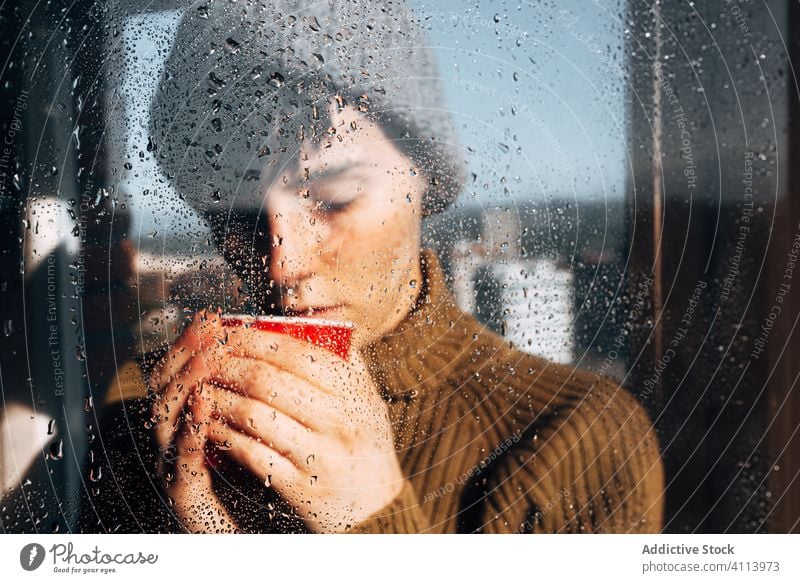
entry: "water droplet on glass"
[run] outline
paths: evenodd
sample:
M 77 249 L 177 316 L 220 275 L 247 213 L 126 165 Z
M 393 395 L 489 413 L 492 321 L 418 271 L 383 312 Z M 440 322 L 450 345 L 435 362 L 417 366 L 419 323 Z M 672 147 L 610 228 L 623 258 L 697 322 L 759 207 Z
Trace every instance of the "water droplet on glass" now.
M 313 31 L 318 32 L 322 29 L 316 17 L 314 16 L 313 15 L 309 21 L 309 26 Z
M 89 473 L 89 480 L 94 483 L 99 482 L 102 478 L 102 469 L 99 465 L 97 468 L 91 467 Z
M 234 54 L 238 52 L 240 48 L 239 43 L 234 40 L 235 39 L 228 37 L 225 42 L 225 49 Z
M 284 83 L 285 79 L 279 72 L 273 72 L 270 76 L 268 82 L 271 85 L 277 88 L 281 87 Z
M 56 423 L 55 419 L 51 419 L 48 423 L 47 435 L 52 435 L 55 433 L 55 429 Z
M 59 440 L 51 444 L 48 451 L 48 459 L 53 460 L 61 460 L 63 457 L 63 439 L 59 439 Z

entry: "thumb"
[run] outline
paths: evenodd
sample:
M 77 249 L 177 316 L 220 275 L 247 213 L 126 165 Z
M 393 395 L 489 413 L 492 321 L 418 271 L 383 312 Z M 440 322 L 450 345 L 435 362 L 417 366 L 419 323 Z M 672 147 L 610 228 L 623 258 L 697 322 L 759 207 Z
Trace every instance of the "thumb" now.
M 185 421 L 175 441 L 177 457 L 173 484 L 169 492 L 173 500 L 177 515 L 188 532 L 207 532 L 210 525 L 216 522 L 215 515 L 216 496 L 213 490 L 211 472 L 206 460 L 207 424 L 200 414 L 203 406 L 193 403 Z M 198 396 L 193 394 L 192 398 L 197 402 Z
M 179 462 L 176 471 L 177 477 L 183 480 L 183 486 L 193 490 L 210 486 L 211 479 L 206 452 L 206 445 L 208 441 L 208 432 L 211 419 L 211 404 L 204 394 L 202 382 L 200 388 L 188 398 L 187 403 L 189 405 L 186 418 L 176 442 L 176 449 Z

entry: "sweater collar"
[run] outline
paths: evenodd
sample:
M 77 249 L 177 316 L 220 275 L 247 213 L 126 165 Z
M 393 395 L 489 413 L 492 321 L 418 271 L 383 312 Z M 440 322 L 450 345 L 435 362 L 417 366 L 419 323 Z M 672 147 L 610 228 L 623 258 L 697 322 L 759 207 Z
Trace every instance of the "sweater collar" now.
M 420 255 L 420 264 L 422 275 L 422 287 L 416 303 L 403 320 L 390 332 L 360 351 L 384 396 L 412 396 L 441 384 L 443 374 L 452 367 L 453 363 L 470 344 L 472 339 L 463 337 L 473 328 L 474 319 L 459 309 L 453 296 L 447 287 L 443 270 L 434 250 L 423 248 Z

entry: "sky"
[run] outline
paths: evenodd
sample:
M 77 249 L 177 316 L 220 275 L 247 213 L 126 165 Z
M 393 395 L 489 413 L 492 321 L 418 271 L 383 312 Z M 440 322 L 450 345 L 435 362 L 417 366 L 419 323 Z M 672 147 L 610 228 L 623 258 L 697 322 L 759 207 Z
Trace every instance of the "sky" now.
M 479 175 L 474 190 L 479 201 L 552 197 L 621 197 L 626 165 L 624 107 L 626 82 L 622 64 L 624 27 L 621 1 L 559 0 L 555 2 L 508 2 L 439 0 L 433 3 L 415 1 L 418 13 L 429 17 L 429 37 L 438 54 L 440 70 L 463 142 L 476 151 L 471 161 L 472 171 Z
M 426 25 L 429 39 L 437 57 L 447 99 L 463 144 L 469 149 L 468 160 L 471 176 L 461 200 L 463 204 L 505 205 L 515 201 L 614 199 L 622 196 L 627 164 L 624 112 L 627 84 L 623 70 L 624 17 L 622 0 L 572 0 L 517 2 L 437 0 L 431 1 L 409 0 Z M 125 136 L 113 158 L 136 161 L 133 170 L 121 170 L 119 190 L 131 195 L 135 231 L 152 238 L 182 230 L 200 233 L 197 221 L 168 187 L 155 179 L 162 177 L 153 161 L 136 160 L 147 139 L 146 110 L 177 22 L 177 13 L 163 13 L 130 20 L 123 33 L 130 54 L 120 90 L 109 98 L 124 115 L 117 117 L 115 130 Z

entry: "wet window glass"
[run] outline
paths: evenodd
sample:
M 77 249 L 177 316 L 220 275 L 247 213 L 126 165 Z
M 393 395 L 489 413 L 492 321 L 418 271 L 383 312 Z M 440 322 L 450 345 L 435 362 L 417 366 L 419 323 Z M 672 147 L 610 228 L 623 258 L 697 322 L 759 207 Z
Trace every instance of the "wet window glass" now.
M 798 216 L 787 195 L 795 181 L 796 88 L 788 62 L 798 47 L 784 42 L 799 14 L 787 1 L 771 14 L 748 3 L 665 5 L 626 0 L 539 2 L 310 2 L 85 0 L 65 8 L 25 1 L 2 6 L 4 69 L 0 177 L 2 186 L 0 520 L 5 532 L 788 532 L 798 526 L 791 386 L 796 301 L 791 298 Z

